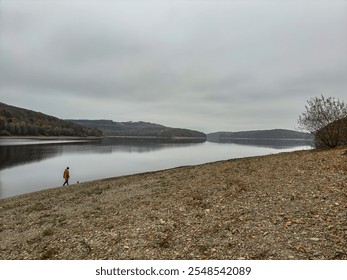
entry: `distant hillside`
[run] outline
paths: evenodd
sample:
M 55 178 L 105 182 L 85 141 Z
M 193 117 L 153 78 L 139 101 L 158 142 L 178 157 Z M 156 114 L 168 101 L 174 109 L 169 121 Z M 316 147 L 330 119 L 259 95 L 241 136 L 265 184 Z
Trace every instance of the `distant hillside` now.
M 229 132 L 219 132 L 207 134 L 207 139 L 210 141 L 216 141 L 226 139 L 276 139 L 291 140 L 289 139 L 298 140 L 313 140 L 313 135 L 308 133 L 304 133 L 296 131 L 283 129 L 275 129 L 271 130 L 259 130 L 251 131 Z
M 80 137 L 91 136 L 100 136 L 103 134 L 100 130 L 93 128 L 89 128 L 70 122 L 65 121 L 42 113 L 5 104 L 0 102 L 0 135 L 5 136 L 76 136 Z
M 162 125 L 146 122 L 115 122 L 111 120 L 68 120 L 70 121 L 87 127 L 100 129 L 103 133 L 104 136 L 116 136 L 139 137 L 147 137 L 170 138 L 180 137 L 187 138 L 200 138 L 205 140 L 206 136 L 204 133 L 187 129 L 175 128 L 166 127 Z

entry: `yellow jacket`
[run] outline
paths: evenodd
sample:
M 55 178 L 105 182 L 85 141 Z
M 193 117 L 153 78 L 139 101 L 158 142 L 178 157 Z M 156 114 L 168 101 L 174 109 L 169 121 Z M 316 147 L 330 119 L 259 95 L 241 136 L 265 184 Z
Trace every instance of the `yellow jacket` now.
M 70 178 L 69 172 L 69 169 L 65 169 L 64 172 L 63 177 L 66 181 L 67 180 Z

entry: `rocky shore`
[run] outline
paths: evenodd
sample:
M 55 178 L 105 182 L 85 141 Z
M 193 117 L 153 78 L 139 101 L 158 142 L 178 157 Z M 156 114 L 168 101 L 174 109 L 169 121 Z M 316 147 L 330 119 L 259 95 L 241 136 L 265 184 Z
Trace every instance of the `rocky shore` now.
M 225 161 L 89 182 L 29 194 L 0 200 L 0 259 L 269 259 L 347 259 L 347 146 L 334 149 L 301 151 Z

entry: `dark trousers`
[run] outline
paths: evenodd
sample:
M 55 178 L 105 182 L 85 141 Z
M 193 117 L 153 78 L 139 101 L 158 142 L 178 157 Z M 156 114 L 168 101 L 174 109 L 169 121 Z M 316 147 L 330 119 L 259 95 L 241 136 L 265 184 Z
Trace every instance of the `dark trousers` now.
M 68 180 L 66 180 L 63 185 L 64 187 L 66 184 L 69 185 Z

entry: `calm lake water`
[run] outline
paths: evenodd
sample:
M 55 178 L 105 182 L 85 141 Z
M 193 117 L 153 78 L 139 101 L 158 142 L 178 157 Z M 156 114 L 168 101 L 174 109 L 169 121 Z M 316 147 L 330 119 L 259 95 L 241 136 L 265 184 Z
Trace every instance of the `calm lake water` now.
M 69 140 L 58 141 L 20 139 L 0 139 L 0 198 L 4 198 L 54 187 L 61 186 L 64 181 L 62 177 L 65 167 L 70 166 L 70 184 L 104 178 L 165 169 L 174 167 L 199 164 L 221 160 L 277 153 L 296 150 L 311 149 L 310 142 L 287 140 L 238 140 L 233 142 L 221 143 L 208 142 L 198 143 L 177 142 L 154 139 L 134 139 L 104 138 L 99 140 L 85 141 L 73 141 Z

